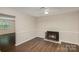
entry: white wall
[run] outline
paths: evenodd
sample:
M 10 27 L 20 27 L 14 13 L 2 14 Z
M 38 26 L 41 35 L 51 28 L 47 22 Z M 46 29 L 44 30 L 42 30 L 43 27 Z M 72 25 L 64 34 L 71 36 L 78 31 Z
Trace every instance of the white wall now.
M 59 32 L 60 36 L 59 37 L 60 41 L 63 41 L 72 43 L 79 44 L 79 12 L 67 13 L 64 14 L 51 16 L 41 17 L 37 19 L 31 16 L 29 16 L 25 14 L 23 14 L 15 10 L 8 8 L 0 8 L 0 13 L 2 13 L 12 15 L 17 17 L 15 19 L 16 23 L 15 21 L 16 31 L 16 45 L 18 45 L 35 37 L 43 37 L 44 38 L 45 37 L 45 33 L 47 30 L 52 31 L 59 31 L 60 33 Z
M 36 21 L 35 23 L 35 18 L 31 16 L 26 15 L 19 12 L 10 8 L 0 8 L 0 13 L 2 13 L 15 16 L 16 17 L 15 20 L 16 34 L 16 45 L 18 45 L 33 38 L 36 37 L 35 34 L 36 36 L 35 32 L 36 30 L 35 29 Z
M 38 18 L 37 23 L 38 21 L 38 27 L 37 25 L 38 29 L 37 33 L 38 31 L 38 34 L 37 36 L 39 37 L 43 37 L 44 38 L 45 37 L 45 33 L 47 30 L 52 31 L 59 31 L 59 40 L 62 41 L 68 42 L 76 44 L 79 44 L 79 12 L 78 11 L 76 12 L 67 13 L 63 14 L 57 15 L 52 16 L 54 15 L 50 16 L 42 17 Z

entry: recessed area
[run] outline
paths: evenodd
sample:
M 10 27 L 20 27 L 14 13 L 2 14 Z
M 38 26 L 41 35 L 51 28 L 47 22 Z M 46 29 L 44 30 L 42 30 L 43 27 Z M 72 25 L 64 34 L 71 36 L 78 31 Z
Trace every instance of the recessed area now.
M 53 31 L 47 31 L 45 34 L 45 38 L 48 40 L 57 41 L 59 41 L 59 32 Z

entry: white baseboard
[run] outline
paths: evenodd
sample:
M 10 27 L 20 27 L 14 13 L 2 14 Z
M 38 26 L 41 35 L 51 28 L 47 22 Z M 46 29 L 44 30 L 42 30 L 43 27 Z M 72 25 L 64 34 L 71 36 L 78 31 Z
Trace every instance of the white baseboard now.
M 58 42 L 56 41 L 45 39 L 43 40 L 47 41 L 57 43 L 61 44 L 61 42 L 59 40 Z
M 74 44 L 79 46 L 79 44 L 77 43 L 66 41 L 60 41 L 63 42 Z
M 46 41 L 57 43 L 61 44 L 61 42 L 65 42 L 75 44 L 79 46 L 79 44 L 78 43 L 74 43 L 66 41 L 57 41 L 59 42 L 50 40 L 47 39 L 43 39 Z
M 36 38 L 34 37 L 32 38 L 30 38 L 26 40 L 16 44 L 14 45 L 17 46 L 28 41 L 33 40 L 31 39 Z M 46 41 L 57 43 L 61 44 L 61 42 L 65 42 L 67 41 L 57 41 L 59 42 L 55 41 L 44 39 Z M 75 44 L 79 45 L 78 43 Z M 72 42 L 67 42 L 69 43 L 70 43 Z M 73 42 L 72 44 L 74 44 Z
M 33 39 L 34 38 L 36 38 L 34 37 L 32 38 L 30 38 L 24 41 L 22 41 L 19 43 L 15 44 L 15 46 L 17 46 L 22 44 Z

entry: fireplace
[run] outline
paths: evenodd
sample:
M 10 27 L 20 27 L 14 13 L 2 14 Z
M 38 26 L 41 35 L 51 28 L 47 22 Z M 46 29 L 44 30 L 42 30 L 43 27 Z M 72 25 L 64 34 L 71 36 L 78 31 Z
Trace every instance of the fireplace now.
M 59 41 L 59 32 L 55 31 L 47 31 L 45 34 L 45 39 L 49 40 L 58 41 Z

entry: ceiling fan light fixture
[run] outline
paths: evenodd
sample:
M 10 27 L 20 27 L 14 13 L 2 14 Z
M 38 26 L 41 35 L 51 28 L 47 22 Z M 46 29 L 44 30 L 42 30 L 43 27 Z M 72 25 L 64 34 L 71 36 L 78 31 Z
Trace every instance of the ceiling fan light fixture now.
M 45 15 L 49 14 L 49 8 L 45 7 L 43 7 L 39 8 L 44 10 L 44 14 L 47 14 Z
M 49 9 L 47 7 L 44 12 L 44 14 L 48 14 L 49 13 Z
M 48 14 L 48 12 L 46 10 L 44 14 Z

